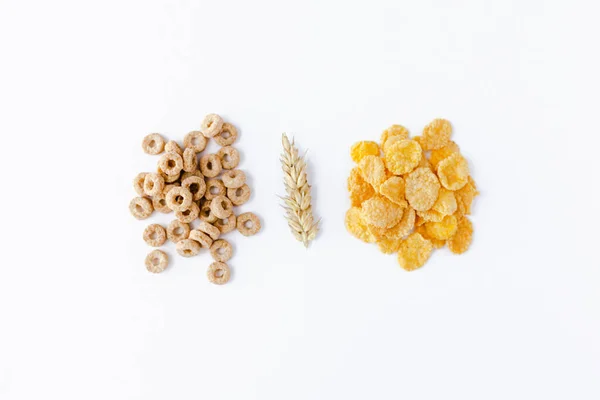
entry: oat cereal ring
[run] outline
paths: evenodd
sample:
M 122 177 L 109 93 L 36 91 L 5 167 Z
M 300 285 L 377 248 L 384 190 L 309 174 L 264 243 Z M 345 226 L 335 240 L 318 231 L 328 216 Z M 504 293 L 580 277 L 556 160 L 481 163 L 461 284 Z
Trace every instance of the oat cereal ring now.
M 211 202 L 211 210 L 214 215 L 218 218 L 224 219 L 229 217 L 233 212 L 233 205 L 230 199 L 223 195 L 215 197 Z
M 228 146 L 232 144 L 236 141 L 238 133 L 236 128 L 231 124 L 227 123 L 223 123 L 220 133 L 219 133 L 213 137 L 216 143 L 222 146 Z
M 191 192 L 187 189 L 182 187 L 174 187 L 166 194 L 165 198 L 167 206 L 174 211 L 184 211 L 189 208 L 193 200 L 193 196 Z
M 189 208 L 185 210 L 181 211 L 176 211 L 175 214 L 176 218 L 180 221 L 186 223 L 190 223 L 198 218 L 199 214 L 199 207 L 196 203 L 192 202 Z
M 144 191 L 146 195 L 151 196 L 155 196 L 161 194 L 163 191 L 165 184 L 164 178 L 160 174 L 156 173 L 149 173 L 145 176 L 144 183 Z
M 183 158 L 183 170 L 186 172 L 192 172 L 196 170 L 197 168 L 197 159 L 195 151 L 191 148 L 186 148 L 183 153 L 182 160 Z
M 175 243 L 181 240 L 189 238 L 190 233 L 190 229 L 189 225 L 178 220 L 173 220 L 167 228 L 167 235 L 168 239 Z
M 188 178 L 192 176 L 199 177 L 203 179 L 205 178 L 199 170 L 196 170 L 192 172 L 185 172 L 181 174 L 181 180 L 182 182 Z
M 261 224 L 259 218 L 254 214 L 250 212 L 245 213 L 241 214 L 237 217 L 237 228 L 240 233 L 245 236 L 250 236 L 254 235 L 259 232 L 261 228 Z
M 218 219 L 214 222 L 214 226 L 215 226 L 220 230 L 221 234 L 225 234 L 232 231 L 236 229 L 237 220 L 236 215 L 232 213 L 228 218 L 224 219 Z
M 232 248 L 231 244 L 227 241 L 223 239 L 215 240 L 210 248 L 210 252 L 214 260 L 220 262 L 225 262 L 232 258 Z
M 183 161 L 182 157 L 178 154 L 173 152 L 163 154 L 160 159 L 158 164 L 161 171 L 165 174 L 170 176 L 179 175 L 183 167 Z
M 143 234 L 143 238 L 145 242 L 149 245 L 153 247 L 159 247 L 163 245 L 167 239 L 167 235 L 165 229 L 161 225 L 157 224 L 151 224 L 145 228 Z
M 142 145 L 143 150 L 146 154 L 155 155 L 159 154 L 164 151 L 165 142 L 161 135 L 157 133 L 147 135 L 143 140 Z
M 134 178 L 133 182 L 133 186 L 135 191 L 139 196 L 143 196 L 145 195 L 144 190 L 144 182 L 145 176 L 149 173 L 143 172 L 141 173 L 140 173 Z
M 141 220 L 148 218 L 152 214 L 153 210 L 153 206 L 151 200 L 147 198 L 143 197 L 137 197 L 132 199 L 129 205 L 130 212 L 136 219 Z
M 210 236 L 212 240 L 217 240 L 219 237 L 221 232 L 218 228 L 205 221 L 200 221 L 197 230 L 198 230 L 209 235 Z
M 212 223 L 216 222 L 218 218 L 212 213 L 210 205 L 211 205 L 211 200 L 207 200 L 201 205 L 200 209 L 200 213 L 199 218 L 203 221 L 208 223 Z
M 165 174 L 158 166 L 157 171 L 163 178 L 165 183 L 175 183 L 180 178 L 180 174 L 178 173 L 174 175 L 169 175 Z
M 181 256 L 186 257 L 191 257 L 197 255 L 200 251 L 201 248 L 199 243 L 194 240 L 190 239 L 184 239 L 177 242 L 176 246 L 176 250 Z
M 172 212 L 172 210 L 167 206 L 166 201 L 163 194 L 163 196 L 156 196 L 152 198 L 152 203 L 155 210 L 161 213 L 167 214 Z
M 155 273 L 159 273 L 163 271 L 167 268 L 168 264 L 168 258 L 167 254 L 160 250 L 154 250 L 146 256 L 145 263 L 146 267 L 149 272 Z
M 204 151 L 206 147 L 208 142 L 206 138 L 200 131 L 190 131 L 184 138 L 184 148 L 191 148 L 197 153 Z
M 178 143 L 173 140 L 167 142 L 164 149 L 167 152 L 174 152 L 180 155 L 184 154 L 183 153 L 181 148 L 178 144 Z
M 220 179 L 210 179 L 206 181 L 206 188 L 205 197 L 207 200 L 211 200 L 220 195 L 226 195 L 226 189 L 223 183 Z
M 227 146 L 220 149 L 217 154 L 220 160 L 222 168 L 225 169 L 230 170 L 235 168 L 239 165 L 240 159 L 238 150 L 230 146 Z
M 209 249 L 214 241 L 207 234 L 199 230 L 192 230 L 190 233 L 189 237 L 193 240 L 197 242 L 203 247 Z
M 213 178 L 217 176 L 221 172 L 222 168 L 221 162 L 219 158 L 216 154 L 208 154 L 201 157 L 199 166 L 202 174 L 208 178 Z
M 215 114 L 208 114 L 204 119 L 201 125 L 201 130 L 203 135 L 208 138 L 216 135 L 221 132 L 223 125 L 223 120 L 219 115 Z
M 231 170 L 224 172 L 221 178 L 225 187 L 228 188 L 238 188 L 245 184 L 246 180 L 246 176 L 244 172 L 240 170 L 234 169 L 236 170 Z
M 192 193 L 194 201 L 198 201 L 202 199 L 206 191 L 206 184 L 203 178 L 195 176 L 191 176 L 181 181 L 181 186 L 187 189 Z
M 224 284 L 228 282 L 230 278 L 230 270 L 227 264 L 220 262 L 216 261 L 210 265 L 207 272 L 207 276 L 210 282 L 220 285 Z
M 245 184 L 238 188 L 231 188 L 227 189 L 227 196 L 236 207 L 245 203 L 249 200 L 251 194 L 251 190 L 247 184 Z

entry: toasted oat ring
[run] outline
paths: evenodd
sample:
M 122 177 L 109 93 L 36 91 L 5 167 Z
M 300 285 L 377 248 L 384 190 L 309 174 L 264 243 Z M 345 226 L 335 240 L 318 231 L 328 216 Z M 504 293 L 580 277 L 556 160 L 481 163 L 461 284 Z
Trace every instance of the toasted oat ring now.
M 136 219 L 141 220 L 148 218 L 152 213 L 154 209 L 151 200 L 147 198 L 143 197 L 137 197 L 132 199 L 129 205 L 130 212 Z
M 208 142 L 205 136 L 199 131 L 192 131 L 185 135 L 184 140 L 184 148 L 191 148 L 197 153 L 204 151 L 206 147 Z
M 160 168 L 160 165 L 157 169 L 157 171 L 163 178 L 165 183 L 173 183 L 180 179 L 180 174 L 178 173 L 174 175 L 168 175 L 163 172 Z
M 212 213 L 210 205 L 211 204 L 211 200 L 205 200 L 202 204 L 200 208 L 200 213 L 199 217 L 202 221 L 210 223 L 212 223 L 216 222 L 218 218 Z
M 206 184 L 203 178 L 195 176 L 191 176 L 182 181 L 181 186 L 187 189 L 192 193 L 194 202 L 203 198 L 206 191 Z
M 208 114 L 204 119 L 201 125 L 201 130 L 203 135 L 208 138 L 216 135 L 221 132 L 223 125 L 223 119 L 219 115 L 215 114 Z
M 224 172 L 221 178 L 225 187 L 228 188 L 238 188 L 245 184 L 246 180 L 246 176 L 244 172 L 237 169 Z
M 181 182 L 192 176 L 199 177 L 203 179 L 205 178 L 199 170 L 194 170 L 196 171 L 189 172 L 185 172 L 181 174 Z
M 152 202 L 154 209 L 155 210 L 161 213 L 167 214 L 172 212 L 172 210 L 167 206 L 166 201 L 163 194 L 163 196 L 156 196 L 152 198 Z
M 145 176 L 149 173 L 143 172 L 141 173 L 140 173 L 134 178 L 133 182 L 133 186 L 135 191 L 139 196 L 143 196 L 145 195 L 144 190 L 144 182 Z
M 146 267 L 149 272 L 155 273 L 159 273 L 163 271 L 167 268 L 168 264 L 168 258 L 167 254 L 160 250 L 153 250 L 146 256 L 145 263 Z
M 183 167 L 183 161 L 182 157 L 178 154 L 174 152 L 168 152 L 161 156 L 158 164 L 161 171 L 165 174 L 170 176 L 179 175 Z
M 190 239 L 194 240 L 199 243 L 202 247 L 209 249 L 213 242 L 213 240 L 205 233 L 199 230 L 192 230 L 189 235 Z
M 164 151 L 165 142 L 161 135 L 157 133 L 153 133 L 148 135 L 144 137 L 142 144 L 143 151 L 147 154 L 155 155 L 159 154 Z
M 146 195 L 151 196 L 155 196 L 161 194 L 163 191 L 165 184 L 164 178 L 160 174 L 156 173 L 148 173 L 144 179 L 144 191 Z
M 176 246 L 176 250 L 181 256 L 186 257 L 191 257 L 197 255 L 200 251 L 201 247 L 199 243 L 194 240 L 190 239 L 184 239 L 177 242 Z
M 161 225 L 157 224 L 151 224 L 145 228 L 143 234 L 143 238 L 145 242 L 149 245 L 153 247 L 159 247 L 163 245 L 167 239 L 167 235 L 165 229 Z
M 218 219 L 214 222 L 214 226 L 215 226 L 220 230 L 221 234 L 224 234 L 232 231 L 236 229 L 237 218 L 236 218 L 235 214 L 232 213 L 228 218 L 224 219 Z
M 173 140 L 170 140 L 170 141 L 166 143 L 164 150 L 167 152 L 174 152 L 180 155 L 184 154 L 183 153 L 181 148 L 178 144 L 178 143 Z
M 181 187 L 174 187 L 166 194 L 165 198 L 167 206 L 174 211 L 184 211 L 190 207 L 192 203 L 193 199 L 193 195 L 188 189 Z
M 220 148 L 217 154 L 220 160 L 222 168 L 225 169 L 230 170 L 235 168 L 239 165 L 240 159 L 238 150 L 230 146 Z
M 213 178 L 217 176 L 221 172 L 222 168 L 221 162 L 219 158 L 216 154 L 208 154 L 201 157 L 199 166 L 202 174 L 208 178 Z
M 205 197 L 207 200 L 211 200 L 220 195 L 226 195 L 226 189 L 223 183 L 220 179 L 210 179 L 206 181 L 206 188 Z
M 230 278 L 230 269 L 226 263 L 216 261 L 210 265 L 207 272 L 207 276 L 210 282 L 220 285 L 224 284 L 228 282 Z
M 197 158 L 194 149 L 187 147 L 183 152 L 183 157 L 182 155 L 183 163 L 183 170 L 186 172 L 192 172 L 196 170 L 197 168 Z
M 204 221 L 200 221 L 197 230 L 198 230 L 207 234 L 211 237 L 212 240 L 217 240 L 219 237 L 221 232 L 218 228 L 209 223 Z
M 215 240 L 210 248 L 210 252 L 212 256 L 215 261 L 224 262 L 228 261 L 232 256 L 232 248 L 231 244 L 227 241 L 223 239 Z
M 173 220 L 167 228 L 167 235 L 168 239 L 175 243 L 181 240 L 188 238 L 190 233 L 190 229 L 189 225 L 178 220 Z
M 223 218 L 221 219 L 228 218 L 233 212 L 233 205 L 230 199 L 223 195 L 219 195 L 214 198 L 211 202 L 211 210 L 214 215 L 218 218 Z
M 216 135 L 213 138 L 218 145 L 223 146 L 228 146 L 232 144 L 236 141 L 238 135 L 237 130 L 232 124 L 227 123 L 223 123 L 223 125 L 220 132 Z
M 245 203 L 249 200 L 251 194 L 251 190 L 247 184 L 245 184 L 238 188 L 231 188 L 227 189 L 227 196 L 236 207 Z
M 237 217 L 237 228 L 240 233 L 245 236 L 250 236 L 254 235 L 259 232 L 261 228 L 261 224 L 259 218 L 254 214 L 250 212 L 245 213 L 241 214 Z
M 199 207 L 196 203 L 192 202 L 189 208 L 185 210 L 181 211 L 176 211 L 175 214 L 176 218 L 180 221 L 186 223 L 190 223 L 198 218 L 199 214 Z

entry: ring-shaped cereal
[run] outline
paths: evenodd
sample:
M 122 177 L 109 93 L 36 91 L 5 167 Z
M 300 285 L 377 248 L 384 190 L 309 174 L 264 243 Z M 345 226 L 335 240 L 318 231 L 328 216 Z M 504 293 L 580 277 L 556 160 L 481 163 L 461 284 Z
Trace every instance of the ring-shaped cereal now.
M 213 214 L 212 213 L 210 205 L 211 205 L 211 201 L 209 200 L 205 200 L 200 207 L 200 213 L 199 218 L 203 221 L 209 223 L 213 223 L 215 222 L 219 219 Z
M 205 197 L 207 200 L 211 200 L 220 195 L 226 195 L 226 189 L 221 179 L 210 179 L 206 181 L 206 188 Z
M 188 147 L 184 150 L 182 158 L 183 160 L 183 170 L 186 172 L 192 172 L 196 170 L 197 168 L 197 158 L 194 149 Z
M 189 208 L 192 203 L 193 199 L 193 195 L 188 189 L 181 187 L 174 187 L 166 194 L 165 198 L 167 206 L 174 211 L 183 211 Z
M 181 186 L 187 189 L 192 193 L 194 201 L 199 201 L 204 197 L 206 190 L 206 184 L 203 178 L 195 176 L 191 176 L 181 181 Z
M 227 262 L 232 257 L 233 253 L 232 247 L 230 243 L 224 239 L 220 239 L 213 242 L 212 246 L 210 248 L 210 252 L 212 256 L 215 261 L 223 262 Z
M 219 158 L 216 154 L 207 154 L 201 157 L 199 166 L 201 172 L 205 177 L 209 178 L 213 178 L 219 175 L 222 169 L 221 162 Z
M 157 133 L 153 133 L 148 135 L 144 137 L 142 144 L 143 151 L 147 154 L 154 155 L 160 154 L 164 149 L 165 141 L 161 135 Z
M 164 178 L 160 174 L 156 173 L 148 173 L 144 179 L 144 193 L 149 196 L 156 196 L 162 194 L 165 184 Z
M 135 191 L 139 196 L 143 196 L 145 195 L 144 190 L 144 182 L 145 176 L 149 173 L 143 172 L 141 173 L 140 173 L 134 178 L 133 182 L 133 186 Z
M 237 219 L 235 215 L 236 214 L 231 214 L 228 218 L 224 219 L 218 219 L 214 222 L 214 226 L 215 226 L 220 230 L 221 234 L 225 234 L 232 231 L 236 229 L 237 223 Z
M 199 131 L 192 131 L 185 135 L 184 140 L 184 148 L 191 148 L 197 153 L 204 151 L 206 147 L 208 142 L 205 136 Z
M 143 238 L 145 242 L 149 245 L 153 247 L 159 247 L 163 245 L 167 239 L 167 235 L 165 229 L 161 225 L 157 224 L 151 224 L 145 228 L 143 234 Z
M 200 171 L 198 170 L 196 170 L 192 172 L 185 172 L 181 174 L 181 182 L 192 176 L 200 177 L 200 178 L 204 179 L 204 177 Z
M 244 172 L 235 168 L 234 170 L 229 170 L 224 172 L 221 178 L 225 187 L 228 188 L 238 188 L 244 185 L 246 181 L 246 176 Z
M 210 236 L 203 232 L 195 229 L 191 231 L 189 237 L 193 240 L 197 242 L 203 247 L 209 249 L 213 242 L 212 238 L 210 238 Z
M 207 271 L 207 276 L 210 282 L 220 285 L 224 284 L 228 282 L 230 278 L 230 270 L 227 264 L 220 262 L 216 261 L 210 265 Z
M 194 202 L 192 202 L 189 208 L 185 210 L 181 211 L 176 211 L 175 214 L 176 218 L 180 221 L 186 223 L 190 223 L 198 218 L 200 210 L 199 211 L 199 206 Z
M 190 239 L 184 239 L 177 242 L 176 246 L 176 250 L 181 256 L 186 257 L 191 257 L 197 255 L 200 251 L 201 247 L 199 243 L 194 240 Z
M 147 198 L 143 197 L 137 197 L 132 199 L 129 205 L 130 212 L 136 219 L 141 220 L 148 218 L 152 213 L 154 209 L 151 200 Z
M 228 146 L 232 144 L 236 141 L 238 135 L 237 130 L 232 124 L 227 123 L 223 123 L 223 125 L 220 132 L 216 135 L 213 138 L 218 145 L 223 146 Z
M 184 154 L 183 153 L 181 148 L 176 141 L 172 140 L 168 141 L 163 149 L 167 152 L 174 152 L 180 155 Z
M 167 228 L 167 235 L 168 239 L 175 243 L 181 240 L 188 238 L 190 233 L 190 226 L 186 223 L 184 223 L 176 219 L 169 224 Z
M 163 271 L 167 268 L 168 264 L 168 258 L 167 254 L 160 250 L 152 250 L 146 257 L 145 262 L 146 268 L 149 272 L 154 273 L 159 273 Z
M 223 169 L 230 170 L 235 168 L 239 165 L 240 159 L 238 150 L 230 146 L 220 148 L 217 154 L 218 158 L 219 157 L 221 165 Z
M 215 114 L 208 114 L 204 119 L 201 125 L 201 130 L 203 135 L 208 138 L 213 137 L 222 131 L 223 123 L 223 119 L 219 115 Z
M 174 152 L 169 152 L 164 154 L 160 157 L 158 165 L 161 171 L 165 174 L 170 176 L 179 175 L 183 167 L 183 161 L 182 157 L 178 154 Z
M 166 214 L 170 213 L 173 211 L 167 206 L 166 201 L 164 195 L 160 196 L 156 196 L 152 198 L 152 202 L 154 209 L 158 212 Z
M 261 228 L 261 224 L 259 218 L 254 214 L 250 212 L 245 213 L 241 214 L 237 217 L 237 228 L 240 233 L 245 236 L 250 236 L 254 235 L 259 232 Z
M 180 176 L 180 174 L 170 175 L 165 174 L 160 168 L 159 166 L 157 169 L 157 171 L 163 178 L 165 183 L 168 184 L 174 183 L 179 180 Z
M 218 228 L 209 223 L 205 221 L 199 221 L 197 230 L 198 230 L 207 234 L 211 237 L 212 240 L 216 240 L 220 237 L 221 232 Z
M 230 199 L 223 195 L 219 195 L 214 198 L 211 202 L 211 210 L 214 215 L 218 218 L 224 219 L 229 217 L 233 212 L 233 205 Z
M 245 184 L 238 188 L 231 188 L 227 189 L 227 196 L 235 206 L 241 205 L 247 202 L 251 195 L 251 191 L 248 185 Z

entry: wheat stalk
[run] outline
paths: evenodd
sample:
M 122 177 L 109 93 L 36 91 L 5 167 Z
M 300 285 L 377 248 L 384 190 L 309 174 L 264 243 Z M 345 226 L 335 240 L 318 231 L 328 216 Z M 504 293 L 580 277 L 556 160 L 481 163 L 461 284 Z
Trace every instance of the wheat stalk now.
M 313 216 L 311 203 L 310 186 L 307 181 L 306 164 L 304 157 L 299 155 L 293 139 L 291 143 L 285 133 L 282 136 L 283 151 L 280 159 L 284 175 L 284 182 L 287 196 L 281 198 L 284 202 L 283 207 L 286 212 L 286 219 L 291 230 L 296 239 L 304 243 L 305 247 L 308 247 L 309 242 L 314 239 L 319 229 L 319 224 L 320 220 L 315 222 Z

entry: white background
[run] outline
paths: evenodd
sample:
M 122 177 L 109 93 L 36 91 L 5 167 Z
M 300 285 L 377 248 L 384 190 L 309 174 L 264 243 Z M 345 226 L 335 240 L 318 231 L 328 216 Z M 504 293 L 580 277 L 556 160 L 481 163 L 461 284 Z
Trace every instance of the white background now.
M 0 267 L 0 399 L 568 399 L 600 399 L 600 298 L 598 152 L 599 77 L 597 5 L 591 1 L 311 1 L 293 2 L 277 1 L 0 1 L 0 97 L 2 248 Z M 353 141 L 378 139 L 382 129 L 393 123 L 405 124 L 415 135 L 434 117 L 448 117 L 481 191 L 474 209 L 475 238 L 471 249 L 461 257 L 437 250 L 423 269 L 407 274 L 393 258 L 351 237 L 344 229 L 343 216 L 349 205 L 345 184 L 351 165 L 348 152 Z M 149 249 L 140 237 L 149 220 L 137 221 L 127 212 L 135 173 L 154 169 L 156 158 L 141 153 L 142 136 L 155 131 L 178 141 L 210 112 L 219 113 L 240 128 L 241 168 L 247 172 L 255 194 L 241 210 L 257 212 L 263 220 L 263 232 L 251 238 L 230 234 L 235 250 L 232 281 L 223 288 L 209 284 L 205 275 L 209 254 L 183 260 L 167 245 L 172 262 L 165 274 L 150 275 L 142 264 Z M 292 239 L 275 196 L 283 192 L 278 160 L 281 132 L 294 133 L 302 149 L 309 149 L 310 179 L 314 186 L 315 213 L 323 218 L 322 232 L 308 251 Z M 160 216 L 151 219 L 166 224 L 171 217 Z

